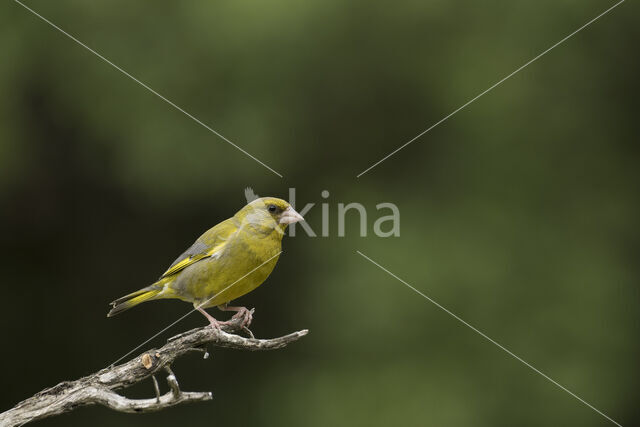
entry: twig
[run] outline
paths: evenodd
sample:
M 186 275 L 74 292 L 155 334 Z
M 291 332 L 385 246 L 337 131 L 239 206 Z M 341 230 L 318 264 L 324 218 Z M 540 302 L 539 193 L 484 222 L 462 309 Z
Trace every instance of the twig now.
M 160 401 L 160 391 L 158 383 L 156 378 L 153 374 L 151 377 L 153 381 L 154 389 L 154 390 L 156 394 L 157 403 L 161 402 Z
M 106 368 L 88 376 L 72 381 L 65 381 L 53 387 L 46 389 L 19 403 L 14 407 L 0 414 L 0 426 L 5 427 L 19 426 L 29 422 L 71 411 L 80 406 L 99 404 L 121 412 L 138 413 L 156 411 L 187 402 L 207 401 L 212 399 L 212 392 L 187 392 L 180 390 L 177 379 L 171 368 L 171 364 L 180 357 L 194 351 L 206 351 L 207 344 L 228 348 L 253 351 L 279 349 L 299 339 L 307 334 L 309 330 L 303 330 L 273 339 L 246 338 L 232 333 L 242 331 L 241 319 L 235 319 L 218 331 L 208 326 L 191 330 L 172 338 L 160 349 L 151 349 L 126 363 Z M 148 399 L 130 399 L 118 394 L 115 390 L 123 389 L 149 378 L 153 378 L 156 397 Z M 162 370 L 168 372 L 167 380 L 170 390 L 161 396 L 154 375 Z

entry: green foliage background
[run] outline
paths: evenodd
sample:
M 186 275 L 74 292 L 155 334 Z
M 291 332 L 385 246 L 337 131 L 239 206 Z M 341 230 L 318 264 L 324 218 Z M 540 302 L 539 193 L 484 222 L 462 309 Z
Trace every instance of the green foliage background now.
M 394 202 L 402 210 L 400 238 L 358 237 L 358 221 L 350 217 L 346 237 L 309 238 L 303 234 L 285 239 L 283 256 L 268 283 L 238 302 L 257 309 L 253 331 L 264 338 L 307 327 L 311 335 L 283 351 L 250 354 L 219 350 L 206 362 L 195 355 L 173 367 L 186 390 L 214 390 L 214 401 L 136 417 L 93 407 L 41 422 L 43 426 L 251 425 L 256 426 L 398 425 L 471 426 L 607 425 L 607 421 L 354 253 L 362 251 L 624 425 L 638 424 L 638 283 L 639 201 L 638 153 L 638 4 L 627 2 L 359 179 L 358 173 L 613 4 L 605 1 L 414 1 L 386 2 L 322 0 L 137 2 L 64 0 L 55 2 L 31 1 L 27 4 L 284 175 L 280 179 L 11 1 L 0 4 L 0 205 L 3 367 L 0 410 L 45 387 L 101 369 L 191 308 L 172 300 L 145 305 L 114 319 L 106 319 L 108 301 L 152 282 L 200 233 L 242 207 L 244 186 L 252 186 L 259 195 L 285 196 L 295 186 L 298 205 L 317 203 L 306 217 L 317 232 L 321 222 L 320 202 L 329 203 L 334 228 L 338 202 L 358 201 L 368 207 L 370 231 L 380 202 Z M 195 314 L 154 342 L 205 322 Z M 151 396 L 151 383 L 131 389 L 130 396 Z

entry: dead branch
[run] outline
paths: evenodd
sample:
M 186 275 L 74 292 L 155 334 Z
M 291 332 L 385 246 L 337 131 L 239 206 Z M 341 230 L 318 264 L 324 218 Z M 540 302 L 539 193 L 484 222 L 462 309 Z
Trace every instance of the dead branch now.
M 303 330 L 273 339 L 246 338 L 232 333 L 243 330 L 240 319 L 232 319 L 231 323 L 224 325 L 220 332 L 208 326 L 191 330 L 172 338 L 161 348 L 148 350 L 126 363 L 109 367 L 77 380 L 62 382 L 53 387 L 46 389 L 19 403 L 14 407 L 0 414 L 0 426 L 5 427 L 19 426 L 29 422 L 71 411 L 80 406 L 99 404 L 117 411 L 135 413 L 158 411 L 178 404 L 211 400 L 212 392 L 186 392 L 181 390 L 176 377 L 170 366 L 175 360 L 188 353 L 201 350 L 207 358 L 206 346 L 210 344 L 214 346 L 251 351 L 279 349 L 299 339 L 307 334 L 309 330 Z M 147 399 L 128 399 L 115 391 L 123 389 L 151 377 L 153 381 L 156 397 Z M 154 375 L 163 371 L 168 374 L 166 379 L 170 389 L 166 394 L 160 395 L 159 387 Z

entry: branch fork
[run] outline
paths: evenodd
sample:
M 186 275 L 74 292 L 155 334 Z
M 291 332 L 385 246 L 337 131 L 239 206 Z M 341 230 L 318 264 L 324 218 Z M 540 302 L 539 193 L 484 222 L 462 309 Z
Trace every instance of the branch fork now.
M 99 404 L 120 412 L 137 413 L 157 411 L 180 404 L 213 400 L 212 392 L 187 392 L 181 390 L 176 376 L 171 368 L 171 364 L 180 357 L 195 351 L 204 353 L 205 360 L 209 355 L 206 346 L 210 344 L 220 347 L 253 351 L 269 350 L 282 348 L 306 335 L 309 330 L 302 330 L 273 339 L 255 339 L 249 330 L 250 338 L 234 334 L 241 331 L 247 333 L 241 319 L 233 319 L 223 324 L 219 331 L 208 326 L 194 329 L 170 338 L 166 344 L 158 349 L 151 349 L 123 364 L 108 367 L 88 376 L 72 381 L 66 381 L 44 390 L 25 400 L 0 415 L 0 425 L 4 427 L 18 426 L 40 419 L 68 412 L 80 406 Z M 152 379 L 156 397 L 147 399 L 130 399 L 116 392 L 149 378 Z M 155 375 L 164 370 L 168 374 L 166 380 L 170 390 L 162 395 Z

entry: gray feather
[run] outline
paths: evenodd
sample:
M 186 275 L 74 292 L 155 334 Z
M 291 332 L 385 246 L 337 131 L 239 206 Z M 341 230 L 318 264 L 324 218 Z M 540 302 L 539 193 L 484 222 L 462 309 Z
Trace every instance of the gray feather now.
M 170 265 L 169 269 L 185 259 L 209 250 L 210 247 L 205 243 L 199 240 L 198 240 L 183 253 Z

